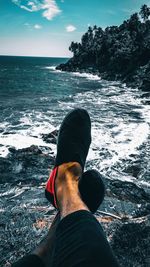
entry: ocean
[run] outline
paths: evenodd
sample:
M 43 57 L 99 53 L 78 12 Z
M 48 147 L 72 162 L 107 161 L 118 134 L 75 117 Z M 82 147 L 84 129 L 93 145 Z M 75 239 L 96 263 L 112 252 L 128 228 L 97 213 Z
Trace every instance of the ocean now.
M 9 151 L 9 147 L 14 147 L 17 149 L 28 147 L 32 145 L 49 146 L 56 152 L 56 146 L 53 144 L 48 144 L 43 141 L 42 134 L 46 134 L 59 127 L 60 124 L 65 115 L 72 109 L 79 107 L 87 109 L 90 115 L 92 123 L 92 142 L 87 161 L 86 168 L 95 168 L 111 179 L 117 179 L 131 181 L 141 186 L 150 187 L 150 167 L 149 163 L 150 149 L 149 137 L 150 109 L 142 92 L 136 88 L 129 88 L 124 84 L 116 81 L 112 82 L 101 79 L 100 77 L 85 73 L 73 73 L 63 72 L 56 70 L 56 66 L 67 61 L 67 58 L 50 58 L 20 57 L 0 56 L 0 157 L 7 157 Z

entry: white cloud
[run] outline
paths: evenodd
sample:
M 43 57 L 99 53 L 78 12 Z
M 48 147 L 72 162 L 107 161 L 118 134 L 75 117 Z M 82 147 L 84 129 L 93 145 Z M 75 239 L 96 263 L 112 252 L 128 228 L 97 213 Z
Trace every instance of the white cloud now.
M 30 12 L 31 12 L 33 11 L 29 8 L 23 5 L 20 5 L 20 8 Z
M 61 11 L 57 5 L 55 1 L 56 0 L 44 0 L 44 2 L 42 6 L 42 9 L 46 9 L 45 10 L 43 13 L 43 17 L 47 18 L 48 20 L 52 20 L 53 18 L 54 17 L 61 13 Z
M 25 10 L 29 12 L 34 12 L 38 11 L 43 10 L 42 16 L 49 20 L 52 20 L 53 18 L 61 13 L 61 11 L 58 6 L 55 0 L 34 0 L 30 1 L 18 0 L 12 0 L 12 2 L 20 7 L 20 8 Z
M 41 29 L 43 27 L 41 25 L 37 24 L 35 24 L 34 27 L 36 29 Z
M 42 29 L 42 25 L 38 24 L 34 24 L 34 25 L 28 23 L 24 23 L 25 28 L 26 27 L 30 30 L 36 29 L 37 30 Z
M 68 32 L 72 32 L 76 30 L 76 27 L 72 25 L 68 25 L 67 27 L 66 25 L 66 31 Z
M 36 2 L 35 3 L 31 1 L 29 1 L 28 4 L 29 7 L 31 7 L 32 11 L 37 11 L 40 7 L 40 3 Z

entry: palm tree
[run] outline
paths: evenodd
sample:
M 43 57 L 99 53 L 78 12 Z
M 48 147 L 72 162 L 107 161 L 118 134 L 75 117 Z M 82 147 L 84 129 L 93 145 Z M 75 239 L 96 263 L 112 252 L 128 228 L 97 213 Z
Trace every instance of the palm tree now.
M 150 15 L 150 7 L 148 7 L 148 6 L 144 4 L 144 6 L 143 4 L 139 13 L 140 14 L 142 19 L 145 21 L 147 21 Z
M 72 42 L 69 48 L 69 49 L 74 55 L 75 56 L 78 54 L 80 46 L 80 44 L 76 42 Z

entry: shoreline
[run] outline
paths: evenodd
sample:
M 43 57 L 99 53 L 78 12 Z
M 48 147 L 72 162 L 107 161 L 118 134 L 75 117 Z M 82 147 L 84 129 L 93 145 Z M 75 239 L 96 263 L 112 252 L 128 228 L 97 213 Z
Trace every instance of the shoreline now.
M 113 82 L 117 82 L 125 84 L 127 87 L 138 88 L 141 92 L 149 94 L 150 92 L 150 86 L 149 81 L 147 82 L 146 78 L 150 77 L 147 75 L 146 74 L 144 78 L 144 73 L 142 73 L 142 72 L 134 76 L 134 75 L 129 77 L 127 76 L 123 78 L 120 74 L 117 74 L 113 72 L 111 74 L 108 70 L 108 73 L 107 70 L 104 72 L 99 72 L 99 70 L 95 68 L 95 69 L 91 67 L 83 67 L 85 68 L 79 67 L 76 68 L 76 67 L 68 61 L 69 62 L 61 64 L 57 66 L 56 65 L 56 70 L 61 71 L 63 71 L 73 73 L 78 73 L 83 74 L 92 75 L 100 79 L 103 79 L 107 81 Z M 143 76 L 142 78 L 140 77 Z

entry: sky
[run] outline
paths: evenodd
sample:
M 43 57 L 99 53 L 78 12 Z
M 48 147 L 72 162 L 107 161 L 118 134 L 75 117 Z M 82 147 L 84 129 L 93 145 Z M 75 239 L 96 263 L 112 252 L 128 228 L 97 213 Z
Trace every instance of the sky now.
M 139 12 L 141 5 L 145 4 L 150 5 L 150 0 L 0 0 L 0 55 L 34 56 L 57 57 L 70 57 L 71 53 L 68 48 L 72 40 L 73 41 L 80 41 L 83 34 L 87 31 L 88 27 L 96 25 L 102 27 L 103 29 L 108 26 L 115 25 L 120 25 L 124 20 L 129 18 L 132 13 Z

